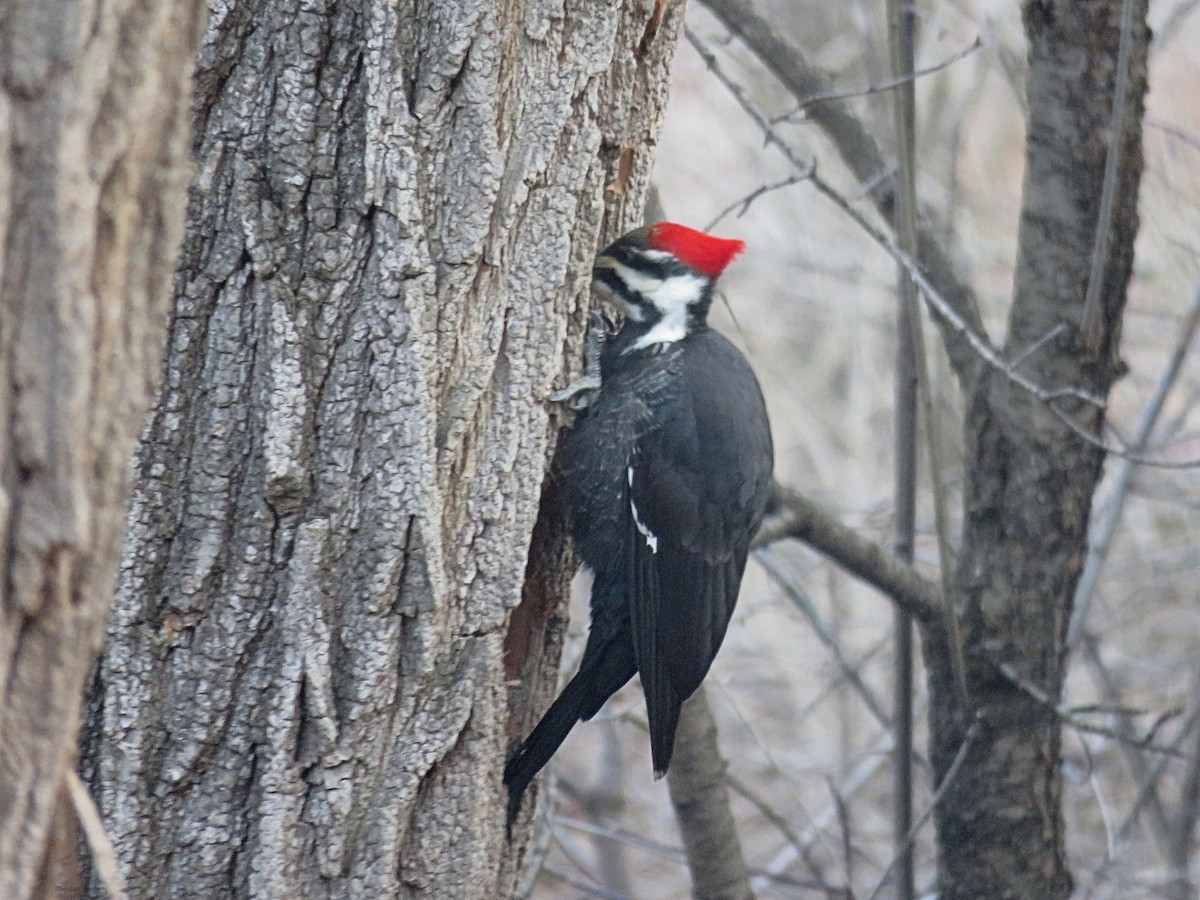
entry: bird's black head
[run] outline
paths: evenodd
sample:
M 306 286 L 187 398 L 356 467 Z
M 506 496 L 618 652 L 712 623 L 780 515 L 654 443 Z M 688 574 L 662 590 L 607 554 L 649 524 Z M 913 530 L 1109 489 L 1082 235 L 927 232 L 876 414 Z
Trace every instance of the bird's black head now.
M 622 309 L 630 325 L 638 334 L 630 349 L 673 343 L 705 327 L 715 281 L 733 258 L 745 247 L 742 241 L 717 238 L 679 224 L 660 222 L 629 233 L 614 242 L 597 257 L 593 270 L 593 286 Z

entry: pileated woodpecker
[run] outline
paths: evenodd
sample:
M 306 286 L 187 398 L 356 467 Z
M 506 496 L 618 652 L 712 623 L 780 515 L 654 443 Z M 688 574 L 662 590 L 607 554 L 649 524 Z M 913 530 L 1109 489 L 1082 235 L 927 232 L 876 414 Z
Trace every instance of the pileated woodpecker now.
M 744 246 L 741 241 L 721 239 L 666 221 L 628 233 L 600 253 L 593 267 L 593 286 L 625 314 L 624 326 L 607 341 L 600 359 L 600 387 L 565 438 L 561 459 L 570 501 L 574 545 L 593 574 L 590 632 L 579 670 L 505 767 L 510 827 L 519 809 L 522 793 L 579 720 L 589 720 L 612 694 L 640 672 L 648 715 L 653 766 L 656 778 L 667 772 L 682 704 L 701 684 L 724 638 L 737 597 L 751 540 L 763 519 L 773 470 L 772 438 L 760 387 L 746 359 L 729 341 L 706 325 L 716 279 Z

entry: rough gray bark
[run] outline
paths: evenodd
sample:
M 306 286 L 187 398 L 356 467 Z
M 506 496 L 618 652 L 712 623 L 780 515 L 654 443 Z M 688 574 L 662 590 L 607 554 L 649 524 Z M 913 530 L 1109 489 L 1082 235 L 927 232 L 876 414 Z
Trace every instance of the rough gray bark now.
M 1066 638 L 1074 589 L 1085 554 L 1089 512 L 1104 456 L 1039 401 L 990 368 L 982 373 L 969 393 L 966 427 L 967 466 L 962 547 L 955 582 L 966 638 L 970 712 L 959 708 L 945 642 L 927 633 L 926 650 L 931 688 L 932 759 L 938 783 L 948 772 L 973 718 L 981 725 L 936 812 L 940 857 L 939 893 L 943 898 L 1066 898 L 1073 885 L 1065 855 L 1061 809 L 1060 720 L 1043 698 L 1060 698 L 1066 663 Z M 1145 0 L 1133 0 L 1128 96 L 1120 134 L 1109 140 L 1117 85 L 1122 0 L 1035 0 L 1024 7 L 1029 48 L 1027 161 L 1014 297 L 1004 355 L 1011 360 L 1059 325 L 1067 332 L 1027 359 L 1022 371 L 1044 387 L 1079 386 L 1103 398 L 1121 372 L 1118 345 L 1138 223 L 1137 196 L 1142 167 L 1141 129 L 1148 37 Z M 1096 341 L 1090 343 L 1084 305 L 1098 229 L 1111 227 L 1100 283 Z M 1106 159 L 1120 145 L 1111 226 L 1099 223 Z M 1058 408 L 1098 435 L 1104 414 L 1078 400 L 1067 400 Z
M 12 0 L 0 12 L 0 897 L 49 896 L 73 866 L 72 817 L 64 778 L 73 769 L 83 684 L 99 648 L 111 600 L 129 492 L 128 461 L 159 371 L 172 273 L 182 228 L 186 192 L 188 103 L 192 62 L 201 31 L 199 1 L 132 0 L 109 4 Z
M 557 485 L 543 481 L 559 422 L 545 400 L 573 366 L 596 242 L 638 220 L 682 5 L 650 2 L 309 2 L 231 0 L 215 5 L 195 81 L 196 167 L 162 389 L 136 459 L 136 487 L 113 624 L 90 698 L 85 762 L 134 897 L 505 897 L 513 882 L 526 829 L 505 845 L 500 775 L 510 737 L 523 729 L 553 685 L 563 570 Z M 504 679 L 522 672 L 534 687 L 514 692 L 510 721 Z

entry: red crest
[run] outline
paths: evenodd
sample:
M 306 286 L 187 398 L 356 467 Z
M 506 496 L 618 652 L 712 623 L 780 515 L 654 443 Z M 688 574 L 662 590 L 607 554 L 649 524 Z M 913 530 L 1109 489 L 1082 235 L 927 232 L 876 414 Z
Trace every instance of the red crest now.
M 716 278 L 744 248 L 744 241 L 718 238 L 685 226 L 669 222 L 660 222 L 650 226 L 648 234 L 648 247 L 670 253 L 684 263 L 711 278 Z

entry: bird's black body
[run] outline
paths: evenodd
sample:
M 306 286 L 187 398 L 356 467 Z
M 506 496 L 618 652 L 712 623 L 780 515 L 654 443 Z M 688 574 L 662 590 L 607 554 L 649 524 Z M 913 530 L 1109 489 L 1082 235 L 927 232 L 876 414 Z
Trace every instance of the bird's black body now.
M 506 767 L 510 823 L 518 810 L 522 793 L 578 720 L 591 718 L 614 692 L 639 672 L 647 704 L 655 774 L 667 771 L 681 706 L 702 682 L 724 637 L 735 604 L 751 540 L 764 516 L 773 464 L 771 435 L 759 386 L 745 358 L 730 342 L 704 324 L 712 288 L 711 279 L 688 310 L 698 310 L 681 338 L 648 345 L 643 338 L 660 320 L 652 315 L 630 318 L 602 352 L 600 389 L 564 440 L 561 461 L 570 500 L 573 534 L 578 554 L 594 574 L 591 601 L 591 627 L 580 669 Z

